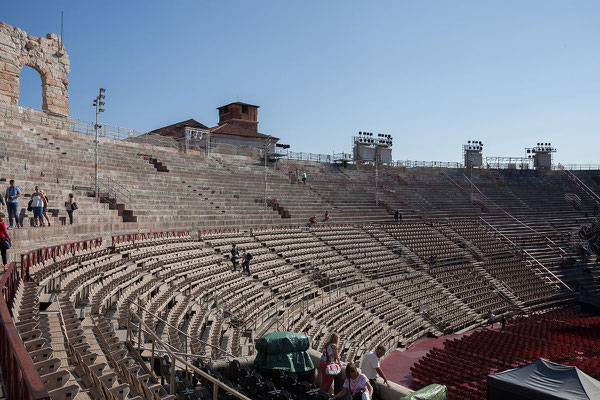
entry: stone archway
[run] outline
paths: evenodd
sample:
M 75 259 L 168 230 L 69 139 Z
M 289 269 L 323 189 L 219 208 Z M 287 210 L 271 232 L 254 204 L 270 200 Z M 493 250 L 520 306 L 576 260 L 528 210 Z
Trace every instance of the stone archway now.
M 20 29 L 0 22 L 0 102 L 18 105 L 20 84 L 19 79 L 21 69 L 25 66 L 33 67 L 40 75 L 42 82 L 42 110 L 67 117 L 69 112 L 68 97 L 68 80 L 66 76 L 69 71 L 69 59 L 64 47 L 60 43 L 60 36 L 48 33 L 45 38 L 32 36 Z

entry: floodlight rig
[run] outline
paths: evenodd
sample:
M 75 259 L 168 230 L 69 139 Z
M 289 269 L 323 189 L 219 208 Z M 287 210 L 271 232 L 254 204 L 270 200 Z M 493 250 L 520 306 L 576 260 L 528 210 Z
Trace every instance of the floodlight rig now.
M 548 142 L 540 142 L 535 146 L 531 148 L 526 148 L 526 154 L 528 159 L 533 160 L 534 168 L 537 169 L 552 169 L 553 160 L 552 153 L 554 153 L 558 150 Z
M 463 157 L 465 168 L 480 167 L 484 164 L 483 163 L 482 158 L 483 144 L 480 140 L 468 140 L 467 144 L 463 144 L 462 148 L 463 150 Z
M 354 157 L 354 162 L 373 162 L 375 166 L 375 200 L 377 205 L 379 203 L 378 188 L 378 165 L 382 162 L 387 163 L 391 163 L 391 149 L 393 145 L 393 135 L 380 133 L 376 135 L 371 132 L 358 131 L 358 136 L 352 136 L 352 141 Z

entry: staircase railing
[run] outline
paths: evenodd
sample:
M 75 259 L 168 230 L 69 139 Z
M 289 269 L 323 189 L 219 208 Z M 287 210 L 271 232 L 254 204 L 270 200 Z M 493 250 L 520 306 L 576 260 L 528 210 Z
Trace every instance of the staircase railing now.
M 198 375 L 207 380 L 212 384 L 213 400 L 217 399 L 220 389 L 226 392 L 231 393 L 233 397 L 243 400 L 251 400 L 233 388 L 213 377 L 187 361 L 187 354 L 183 357 L 169 344 L 165 342 L 144 322 L 139 310 L 143 308 L 133 302 L 131 304 L 135 305 L 139 308 L 137 313 L 130 308 L 130 313 L 127 332 L 127 341 L 133 349 L 137 348 L 140 355 L 142 349 L 146 350 L 143 342 L 142 335 L 151 337 L 151 366 L 153 366 L 156 350 L 161 350 L 169 356 L 171 364 L 170 389 L 170 394 L 176 395 L 175 377 L 176 379 L 175 366 L 179 366 Z M 161 319 L 161 321 L 172 327 L 172 325 Z M 179 333 L 182 333 L 187 336 L 184 332 L 180 331 L 175 327 Z M 135 336 L 133 333 L 133 328 L 137 331 Z M 155 317 L 155 315 L 144 309 L 144 310 Z M 204 343 L 208 345 L 212 347 L 209 343 Z M 221 349 L 224 353 L 229 354 Z M 198 340 L 200 339 L 192 338 Z
M 131 191 L 127 189 L 122 185 L 115 180 L 109 177 L 98 177 L 98 188 L 100 196 L 104 194 L 115 199 L 119 199 L 127 208 L 131 209 L 132 199 L 133 196 Z
M 576 194 L 572 193 L 565 193 L 565 195 L 564 197 L 567 202 L 575 207 L 575 208 L 580 209 L 581 209 L 581 204 L 582 206 L 581 199 Z
M 558 164 L 558 168 L 564 173 L 591 198 L 596 204 L 600 205 L 600 196 L 598 195 L 574 174 L 569 170 L 565 168 L 562 164 Z
M 495 234 L 497 234 L 514 247 L 528 256 L 530 260 L 544 271 L 553 277 L 557 281 L 567 289 L 571 292 L 573 291 L 570 287 L 551 271 L 538 260 L 530 253 L 526 250 L 521 247 L 510 239 L 496 228 L 484 219 L 480 217 L 477 219 L 478 223 L 481 221 L 483 224 L 480 223 L 487 231 L 488 226 Z

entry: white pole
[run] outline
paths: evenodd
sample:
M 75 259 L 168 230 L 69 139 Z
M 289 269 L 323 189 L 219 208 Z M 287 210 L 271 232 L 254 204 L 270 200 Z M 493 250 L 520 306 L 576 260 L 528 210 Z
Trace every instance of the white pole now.
M 95 133 L 95 190 L 94 194 L 95 200 L 97 202 L 99 201 L 98 196 L 98 110 L 99 106 L 100 96 L 98 96 L 95 107 L 95 127 L 94 125 Z

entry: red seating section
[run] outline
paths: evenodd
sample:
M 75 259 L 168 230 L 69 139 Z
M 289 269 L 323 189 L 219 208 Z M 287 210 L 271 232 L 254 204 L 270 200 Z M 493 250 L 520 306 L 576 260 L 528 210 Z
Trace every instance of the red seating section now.
M 413 389 L 419 389 L 432 383 L 440 383 L 448 386 L 450 399 L 485 399 L 487 375 L 526 365 L 539 358 L 543 358 L 559 363 L 576 366 L 596 379 L 600 379 L 600 321 L 600 317 L 591 316 L 571 310 L 560 310 L 511 320 L 504 330 L 480 330 L 459 339 L 449 339 L 445 341 L 443 349 L 434 348 L 411 368 L 413 379 Z

